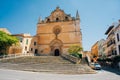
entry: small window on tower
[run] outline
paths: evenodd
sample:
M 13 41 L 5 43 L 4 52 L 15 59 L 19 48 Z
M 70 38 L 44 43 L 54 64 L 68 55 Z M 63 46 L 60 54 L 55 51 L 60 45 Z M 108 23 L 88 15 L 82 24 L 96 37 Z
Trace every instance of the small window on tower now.
M 69 21 L 68 20 L 68 17 L 66 15 L 65 20 Z
M 50 19 L 48 17 L 47 22 L 50 22 Z

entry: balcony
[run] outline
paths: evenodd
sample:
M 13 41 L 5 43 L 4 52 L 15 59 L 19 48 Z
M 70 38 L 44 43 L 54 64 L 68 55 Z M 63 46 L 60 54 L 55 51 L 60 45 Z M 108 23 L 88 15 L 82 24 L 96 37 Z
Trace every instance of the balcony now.
M 109 46 L 116 44 L 115 41 L 116 40 L 110 40 L 109 42 L 108 40 L 107 47 L 111 47 Z

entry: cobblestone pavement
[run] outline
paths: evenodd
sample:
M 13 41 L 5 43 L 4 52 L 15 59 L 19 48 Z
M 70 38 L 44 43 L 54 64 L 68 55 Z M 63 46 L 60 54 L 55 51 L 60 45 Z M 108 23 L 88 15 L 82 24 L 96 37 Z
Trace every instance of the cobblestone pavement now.
M 110 72 L 105 70 L 97 71 L 97 74 L 87 74 L 77 75 L 63 74 L 55 74 L 51 73 L 53 74 L 47 73 L 32 72 L 24 71 L 11 70 L 5 69 L 0 69 L 0 80 L 120 80 L 120 75 L 115 73 Z

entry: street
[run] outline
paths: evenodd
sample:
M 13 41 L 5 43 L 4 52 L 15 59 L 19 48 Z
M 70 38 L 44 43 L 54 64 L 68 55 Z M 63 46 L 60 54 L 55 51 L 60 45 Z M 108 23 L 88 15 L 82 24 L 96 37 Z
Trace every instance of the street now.
M 13 70 L 5 69 L 0 69 L 0 80 L 89 80 L 87 79 L 92 80 L 118 80 L 120 79 L 120 75 L 115 73 L 114 73 L 104 70 L 97 71 L 97 74 L 85 74 L 77 75 L 65 74 L 61 74 L 47 73 L 34 72 L 22 71 Z

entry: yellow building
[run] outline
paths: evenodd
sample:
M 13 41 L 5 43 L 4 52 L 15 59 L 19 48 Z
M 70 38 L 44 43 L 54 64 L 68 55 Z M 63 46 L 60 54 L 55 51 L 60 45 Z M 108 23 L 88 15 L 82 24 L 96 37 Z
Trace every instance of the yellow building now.
M 53 55 L 58 56 L 62 54 L 66 54 L 68 53 L 67 51 L 70 46 L 76 44 L 76 45 L 80 45 L 82 48 L 82 34 L 80 28 L 80 20 L 79 15 L 77 10 L 76 17 L 77 18 L 73 17 L 72 17 L 68 14 L 67 14 L 62 10 L 58 7 L 52 12 L 51 12 L 50 16 L 46 17 L 45 20 L 43 20 L 39 19 L 39 21 L 37 25 L 37 32 L 32 41 L 31 46 L 31 52 L 33 52 L 37 54 L 44 55 Z
M 14 34 L 13 36 L 17 37 L 19 40 L 20 45 L 17 47 L 16 45 L 16 48 L 21 49 L 21 52 L 19 51 L 20 54 L 25 54 L 29 53 L 31 41 L 32 40 L 32 36 L 30 34 L 26 33 L 22 34 Z M 17 53 L 15 52 L 14 51 L 15 46 L 14 48 L 14 46 L 10 47 L 14 49 L 13 50 L 11 53 Z M 17 50 L 16 49 L 16 51 L 17 51 Z
M 91 54 L 93 58 L 93 61 L 96 62 L 98 57 L 98 40 L 91 48 Z
M 92 55 L 94 56 L 98 56 L 98 41 L 92 46 L 91 51 Z

